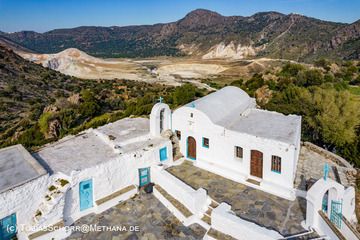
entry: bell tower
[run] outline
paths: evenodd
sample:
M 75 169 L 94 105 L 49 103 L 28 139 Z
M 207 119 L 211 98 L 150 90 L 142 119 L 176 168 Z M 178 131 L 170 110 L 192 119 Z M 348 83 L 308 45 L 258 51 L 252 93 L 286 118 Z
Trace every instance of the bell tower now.
M 164 98 L 160 97 L 159 102 L 154 105 L 151 112 L 150 117 L 150 131 L 151 135 L 156 136 L 160 136 L 162 132 L 171 129 L 171 111 L 168 105 L 164 103 L 163 104 L 163 99 Z

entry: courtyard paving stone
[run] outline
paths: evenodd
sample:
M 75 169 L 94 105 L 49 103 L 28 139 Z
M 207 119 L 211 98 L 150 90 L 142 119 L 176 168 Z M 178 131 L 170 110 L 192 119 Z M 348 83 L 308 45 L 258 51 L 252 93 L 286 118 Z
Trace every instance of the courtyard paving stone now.
M 130 199 L 100 214 L 90 214 L 80 219 L 73 224 L 76 226 L 80 226 L 84 224 L 102 226 L 125 226 L 128 230 L 130 226 L 139 226 L 140 231 L 136 232 L 124 231 L 125 232 L 116 231 L 88 232 L 90 233 L 73 232 L 71 236 L 67 239 L 76 240 L 99 240 L 151 240 L 174 239 L 202 239 L 206 232 L 206 230 L 196 223 L 186 228 L 153 194 L 146 194 L 142 192 L 131 199 Z
M 294 201 L 290 201 L 247 186 L 225 178 L 218 175 L 194 166 L 189 161 L 185 161 L 180 165 L 171 167 L 166 170 L 195 189 L 202 188 L 206 189 L 209 196 L 219 203 L 224 202 L 229 203 L 236 215 L 246 220 L 256 223 L 261 226 L 278 231 L 284 236 L 305 232 L 306 230 L 301 226 L 301 222 L 305 220 L 306 208 L 306 199 L 298 198 Z

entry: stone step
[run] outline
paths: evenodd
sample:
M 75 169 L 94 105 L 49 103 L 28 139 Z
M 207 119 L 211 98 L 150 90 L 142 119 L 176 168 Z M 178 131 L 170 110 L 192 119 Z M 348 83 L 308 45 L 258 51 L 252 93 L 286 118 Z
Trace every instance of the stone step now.
M 236 240 L 236 239 L 229 235 L 223 233 L 219 231 L 212 228 L 209 228 L 211 229 L 207 232 L 207 236 L 208 235 L 213 238 L 219 240 Z
M 211 216 L 212 211 L 213 209 L 212 208 L 208 208 L 208 209 L 205 213 L 206 215 Z
M 250 179 L 250 178 L 246 180 L 248 182 L 255 185 L 260 186 L 260 182 L 253 179 Z
M 135 189 L 137 188 L 133 185 L 129 185 L 131 186 L 128 186 L 107 196 L 98 200 L 95 201 L 98 206 L 107 202 L 117 197 L 126 193 Z
M 201 220 L 205 222 L 209 225 L 211 225 L 211 217 L 205 214 Z
M 59 229 L 64 227 L 65 226 L 64 221 L 61 221 L 53 225 L 48 228 L 50 230 L 45 230 L 30 234 L 28 237 L 30 240 L 32 240 L 42 236 L 55 230 L 55 229 Z
M 161 186 L 157 185 L 155 185 L 154 188 L 164 197 L 178 210 L 187 218 L 193 215 L 189 209 L 164 190 Z
M 219 203 L 218 203 L 213 200 L 212 200 L 210 204 L 210 207 L 213 209 L 217 207 L 218 205 L 219 207 Z

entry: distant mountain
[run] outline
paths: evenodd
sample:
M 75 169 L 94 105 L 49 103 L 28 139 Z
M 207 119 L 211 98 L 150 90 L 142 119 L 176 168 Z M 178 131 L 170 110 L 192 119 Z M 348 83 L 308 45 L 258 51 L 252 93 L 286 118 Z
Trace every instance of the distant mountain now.
M 116 27 L 80 27 L 69 29 L 58 29 L 43 33 L 27 31 L 12 33 L 0 33 L 13 41 L 37 52 L 44 53 L 55 53 L 73 47 L 79 49 L 95 56 L 108 57 L 130 57 L 179 56 L 187 55 L 205 58 L 230 58 L 237 59 L 259 57 L 284 58 L 300 61 L 309 61 L 321 57 L 326 57 L 336 59 L 358 59 L 360 51 L 360 21 L 350 24 L 338 23 L 320 20 L 296 14 L 287 15 L 275 12 L 265 12 L 255 14 L 249 17 L 235 16 L 226 17 L 208 10 L 198 9 L 187 14 L 184 18 L 172 23 L 136 26 Z
M 19 52 L 33 53 L 33 51 L 24 47 L 21 45 L 3 36 L 1 36 L 1 34 L 5 34 L 4 33 L 0 31 L 0 41 L 0 45 L 6 48 Z

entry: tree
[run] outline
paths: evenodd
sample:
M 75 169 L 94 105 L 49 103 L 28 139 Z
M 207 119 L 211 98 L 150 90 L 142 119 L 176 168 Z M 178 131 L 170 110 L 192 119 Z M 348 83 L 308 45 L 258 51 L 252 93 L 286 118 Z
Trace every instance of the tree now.
M 334 89 L 325 89 L 318 87 L 304 88 L 291 85 L 282 92 L 276 93 L 273 98 L 266 106 L 266 108 L 288 114 L 297 114 L 303 116 L 303 133 L 305 138 L 321 145 L 325 145 L 331 149 L 339 149 L 348 144 L 353 144 L 357 136 L 356 128 L 360 123 L 360 106 L 359 102 L 355 101 L 351 98 L 351 94 L 347 91 L 337 91 Z
M 346 144 L 350 144 L 354 142 L 356 138 L 356 128 L 360 123 L 360 107 L 358 103 L 351 100 L 351 94 L 347 91 L 337 91 L 333 89 L 326 89 L 316 88 L 312 96 L 312 103 L 317 113 L 314 117 L 311 117 L 307 120 L 310 126 L 320 132 L 323 141 L 333 147 L 342 147 Z
M 184 84 L 184 85 L 175 89 L 173 96 L 174 103 L 176 106 L 183 105 L 192 101 L 195 99 L 196 91 L 196 87 L 190 84 Z
M 324 58 L 322 58 L 320 59 L 315 61 L 314 64 L 316 67 L 320 67 L 326 70 L 326 71 L 330 71 L 331 69 L 331 65 L 330 61 Z
M 85 102 L 80 105 L 79 110 L 80 114 L 84 117 L 93 117 L 97 115 L 100 109 L 100 107 L 96 102 L 92 101 L 88 102 Z

